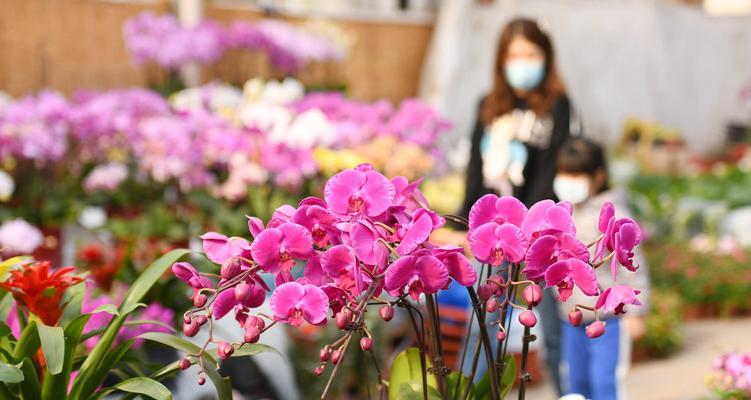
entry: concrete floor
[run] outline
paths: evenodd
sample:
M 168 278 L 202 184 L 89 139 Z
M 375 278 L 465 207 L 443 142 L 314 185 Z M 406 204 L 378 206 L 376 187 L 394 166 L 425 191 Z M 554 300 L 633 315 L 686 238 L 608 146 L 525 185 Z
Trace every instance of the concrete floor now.
M 642 362 L 632 365 L 626 381 L 627 399 L 637 400 L 694 400 L 712 398 L 706 387 L 706 379 L 716 358 L 725 351 L 751 351 L 751 318 L 691 321 L 684 324 L 684 348 L 678 353 L 669 358 Z M 536 400 L 557 399 L 550 386 L 544 383 L 527 390 L 526 399 Z M 509 400 L 518 398 L 515 390 L 507 396 Z

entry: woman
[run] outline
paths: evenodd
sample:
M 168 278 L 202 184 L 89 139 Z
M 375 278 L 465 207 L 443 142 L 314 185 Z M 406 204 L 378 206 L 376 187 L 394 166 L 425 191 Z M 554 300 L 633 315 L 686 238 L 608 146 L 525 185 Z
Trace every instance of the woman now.
M 505 195 L 512 194 L 528 206 L 544 199 L 554 199 L 553 182 L 556 172 L 556 156 L 561 145 L 569 136 L 570 110 L 564 86 L 557 72 L 552 44 L 548 35 L 542 31 L 535 21 L 528 19 L 514 19 L 503 28 L 498 46 L 495 66 L 493 87 L 479 105 L 478 115 L 472 136 L 471 156 L 467 171 L 466 192 L 462 215 L 467 216 L 472 205 L 483 195 L 494 192 Z M 560 356 L 560 333 L 553 294 L 545 295 L 540 308 L 545 344 L 547 365 L 556 390 L 561 393 L 558 368 Z

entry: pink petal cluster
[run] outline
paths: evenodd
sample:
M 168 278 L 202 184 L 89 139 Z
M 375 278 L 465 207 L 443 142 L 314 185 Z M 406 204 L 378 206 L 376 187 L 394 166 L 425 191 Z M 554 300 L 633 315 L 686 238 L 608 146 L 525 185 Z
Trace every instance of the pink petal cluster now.
M 724 354 L 716 360 L 714 367 L 715 373 L 711 382 L 721 392 L 735 393 L 743 398 L 751 395 L 751 353 L 733 352 L 729 352 Z

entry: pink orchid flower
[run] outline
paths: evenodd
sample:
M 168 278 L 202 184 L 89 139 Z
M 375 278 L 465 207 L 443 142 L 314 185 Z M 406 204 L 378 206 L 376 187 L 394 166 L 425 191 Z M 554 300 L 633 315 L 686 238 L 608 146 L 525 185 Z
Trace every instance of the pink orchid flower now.
M 336 219 L 324 206 L 316 205 L 301 205 L 292 217 L 293 222 L 303 226 L 309 230 L 313 239 L 314 244 L 321 248 L 327 247 L 330 244 L 337 241 L 337 235 L 334 226 Z
M 382 240 L 382 236 L 378 230 L 371 224 L 364 220 L 360 220 L 352 225 L 349 234 L 349 244 L 352 248 L 357 258 L 364 263 L 382 268 L 385 266 L 387 258 L 389 254 L 389 249 Z
M 364 215 L 370 217 L 378 216 L 387 210 L 392 204 L 395 197 L 395 187 L 389 180 L 379 173 L 373 170 L 363 171 L 356 169 L 342 171 L 332 177 L 326 184 L 324 190 L 324 198 L 329 209 L 333 212 L 340 215 Z
M 533 240 L 540 236 L 540 232 L 551 230 L 575 234 L 576 230 L 572 217 L 572 211 L 570 205 L 566 203 L 555 203 L 551 200 L 544 200 L 535 204 L 530 208 L 521 225 L 522 232 L 529 238 Z
M 187 262 L 176 262 L 171 268 L 174 275 L 179 279 L 185 282 L 195 290 L 206 288 L 214 288 L 211 280 L 204 276 L 200 275 L 196 268 Z
M 255 261 L 259 263 L 265 272 L 275 273 L 281 271 L 289 271 L 294 265 L 296 259 L 303 259 L 310 255 L 312 251 L 312 238 L 309 231 L 304 227 L 298 224 L 292 223 L 284 223 L 275 228 L 268 228 L 261 232 L 251 245 L 251 253 Z
M 420 208 L 412 215 L 412 220 L 403 225 L 398 228 L 396 234 L 397 238 L 400 242 L 396 249 L 397 254 L 403 256 L 411 253 L 421 244 L 428 240 L 428 238 L 432 231 L 445 224 L 445 220 L 432 211 Z
M 266 228 L 262 220 L 256 217 L 246 216 L 248 220 L 248 227 L 249 231 L 253 238 L 255 238 Z
M 338 245 L 330 248 L 321 256 L 321 267 L 337 284 L 340 287 L 351 292 L 356 295 L 360 294 L 364 290 L 365 282 L 369 283 L 372 279 L 360 269 L 359 263 L 353 252 L 349 247 L 342 245 Z
M 199 237 L 202 239 L 204 252 L 209 260 L 218 264 L 223 264 L 229 260 L 236 257 L 250 258 L 250 243 L 243 238 L 235 237 L 228 238 L 227 236 L 214 232 L 208 232 Z
M 607 289 L 599 295 L 595 308 L 597 309 L 601 309 L 605 312 L 613 312 L 617 315 L 625 313 L 624 306 L 628 304 L 639 305 L 643 305 L 636 296 L 641 292 L 625 285 L 617 285 Z
M 495 266 L 500 266 L 504 260 L 514 263 L 516 263 L 522 260 L 527 250 L 528 243 L 527 239 L 519 228 L 515 225 L 509 223 L 499 224 L 493 222 L 489 222 L 473 230 L 468 233 L 469 237 L 470 247 L 478 261 Z
M 428 208 L 428 201 L 419 189 L 419 185 L 421 184 L 423 179 L 421 178 L 411 183 L 403 176 L 396 176 L 391 181 L 395 188 L 395 197 L 393 203 L 394 206 L 404 206 L 406 211 L 411 212 L 423 208 Z
M 558 286 L 559 300 L 564 302 L 570 297 L 573 292 L 574 285 L 578 286 L 584 294 L 591 296 L 597 295 L 598 291 L 598 282 L 596 274 L 593 268 L 588 264 L 576 258 L 573 258 L 559 261 L 551 265 L 545 272 L 545 278 L 547 286 Z
M 520 228 L 528 210 L 526 206 L 517 199 L 511 196 L 507 196 L 499 197 L 493 194 L 487 194 L 479 199 L 472 207 L 469 214 L 469 229 L 473 230 L 489 222 L 494 222 L 498 224 L 510 223 Z
M 538 238 L 529 248 L 525 257 L 526 261 L 526 265 L 523 271 L 530 280 L 537 281 L 542 279 L 548 267 L 557 261 L 572 258 L 576 258 L 588 263 L 590 255 L 586 245 L 582 243 L 574 236 L 568 233 L 562 233 L 558 232 L 554 234 L 547 234 Z
M 446 287 L 450 281 L 448 270 L 443 262 L 426 251 L 422 251 L 414 255 L 403 257 L 399 259 L 389 266 L 385 273 L 385 281 L 384 288 L 390 293 L 394 295 L 401 295 L 405 289 L 414 300 L 417 300 L 421 294 L 432 294 Z
M 619 263 L 627 269 L 634 272 L 638 267 L 633 264 L 634 250 L 635 246 L 641 241 L 641 231 L 638 225 L 634 221 L 627 218 L 624 218 L 617 221 L 613 226 L 613 250 L 616 256 L 612 258 L 610 268 L 615 280 L 617 277 L 617 268 Z
M 329 305 L 329 299 L 322 289 L 314 285 L 308 284 L 303 285 L 297 282 L 288 282 L 277 287 L 270 299 L 270 304 L 275 320 L 282 322 L 286 322 L 293 326 L 300 326 L 304 320 L 313 325 L 322 325 L 326 320 L 327 312 Z
M 457 281 L 460 284 L 464 286 L 470 286 L 475 284 L 477 280 L 477 273 L 463 253 L 463 248 L 458 246 L 442 246 L 432 250 L 432 255 L 441 261 L 446 267 L 450 277 Z
M 257 285 L 248 282 L 229 289 L 225 290 L 218 294 L 212 306 L 214 318 L 220 319 L 233 309 L 239 312 L 245 308 L 255 308 L 261 306 L 265 300 L 266 296 L 265 291 Z M 239 296 L 237 295 L 240 290 L 247 292 Z

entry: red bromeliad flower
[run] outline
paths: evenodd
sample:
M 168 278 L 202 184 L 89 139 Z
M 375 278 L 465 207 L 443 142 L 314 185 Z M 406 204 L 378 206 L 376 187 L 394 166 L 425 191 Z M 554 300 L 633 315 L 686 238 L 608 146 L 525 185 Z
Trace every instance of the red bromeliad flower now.
M 75 269 L 74 267 L 66 267 L 55 270 L 50 273 L 50 265 L 48 261 L 25 264 L 21 269 L 10 271 L 10 278 L 3 282 L 0 282 L 0 286 L 11 293 L 18 304 L 41 319 L 44 324 L 51 326 L 57 325 L 62 313 L 60 302 L 64 291 L 69 287 L 82 282 L 83 278 L 70 275 Z

